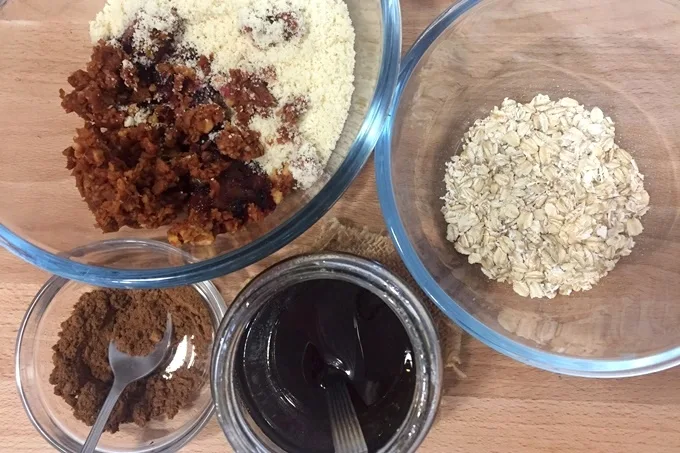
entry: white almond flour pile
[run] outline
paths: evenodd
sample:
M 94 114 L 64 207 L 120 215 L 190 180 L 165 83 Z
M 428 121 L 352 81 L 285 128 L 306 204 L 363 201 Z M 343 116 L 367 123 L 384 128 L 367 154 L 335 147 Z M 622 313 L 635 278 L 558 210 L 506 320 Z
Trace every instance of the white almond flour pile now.
M 508 98 L 487 117 L 476 121 L 465 135 L 462 152 L 447 163 L 445 205 L 442 210 L 447 224 L 447 238 L 472 264 L 479 263 L 484 274 L 491 279 L 511 283 L 515 292 L 525 297 L 551 298 L 589 289 L 612 270 L 621 257 L 629 255 L 635 243 L 633 238 L 644 231 L 640 219 L 649 210 L 649 195 L 643 185 L 643 178 L 634 159 L 616 144 L 614 122 L 597 107 L 590 110 L 568 97 L 555 102 L 547 96 L 538 94 L 529 104 L 521 104 Z
M 307 109 L 299 124 L 299 136 L 293 143 L 277 144 L 277 131 L 281 124 L 280 118 L 256 116 L 251 120 L 250 129 L 260 132 L 266 153 L 256 161 L 270 174 L 287 165 L 301 189 L 310 187 L 321 174 L 338 140 L 347 117 L 353 92 L 355 56 L 354 47 L 355 34 L 346 4 L 341 0 L 110 0 L 89 26 L 92 42 L 119 38 L 133 22 L 136 30 L 134 39 L 143 39 L 153 30 L 163 31 L 172 30 L 177 21 L 181 21 L 183 33 L 179 40 L 181 44 L 213 59 L 211 77 L 215 85 L 223 83 L 233 68 L 256 73 L 274 68 L 276 75 L 268 88 L 281 105 L 303 94 L 308 102 Z M 294 34 L 289 25 L 289 17 L 295 17 Z

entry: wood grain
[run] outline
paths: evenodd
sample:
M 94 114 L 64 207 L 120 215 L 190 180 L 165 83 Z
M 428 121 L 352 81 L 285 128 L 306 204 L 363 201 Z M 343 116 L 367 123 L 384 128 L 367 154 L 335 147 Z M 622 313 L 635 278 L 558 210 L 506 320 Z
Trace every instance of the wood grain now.
M 680 451 L 680 368 L 649 376 L 623 380 L 589 380 L 560 376 L 528 367 L 498 354 L 469 337 L 464 344 L 464 369 L 468 377 L 461 381 L 447 375 L 445 390 L 438 419 L 422 448 L 422 452 L 501 453 L 605 453 L 616 452 L 675 453 Z M 48 275 L 3 251 L 0 255 L 0 424 L 0 450 L 21 453 L 48 451 L 48 446 L 25 416 L 15 388 L 13 358 L 16 331 L 27 306 Z M 377 200 L 373 165 L 371 161 L 343 198 L 328 215 L 353 219 L 375 229 L 384 227 Z M 448 4 L 448 0 L 402 0 L 404 27 L 404 49 L 408 48 L 417 36 Z M 217 281 L 226 299 L 230 299 L 246 279 L 281 257 L 306 248 L 313 242 L 317 226 L 284 250 L 256 265 Z M 183 452 L 231 451 L 214 419 Z M 68 15 L 60 5 L 68 3 L 63 0 L 54 0 L 54 21 Z M 8 36 L 10 28 L 21 25 L 0 21 L 0 36 Z M 30 21 L 37 17 L 27 8 L 21 20 Z M 82 8 L 91 3 L 82 1 Z

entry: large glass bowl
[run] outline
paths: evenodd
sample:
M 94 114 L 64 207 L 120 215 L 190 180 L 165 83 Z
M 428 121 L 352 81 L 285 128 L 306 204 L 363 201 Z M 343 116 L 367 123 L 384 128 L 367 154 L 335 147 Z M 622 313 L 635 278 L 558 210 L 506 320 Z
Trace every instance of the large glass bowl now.
M 375 152 L 380 202 L 390 231 L 408 268 L 425 291 L 447 315 L 480 340 L 499 351 L 531 365 L 560 373 L 597 377 L 615 377 L 651 373 L 680 363 L 680 180 L 678 172 L 680 161 L 680 71 L 680 2 L 663 0 L 627 0 L 605 1 L 579 0 L 465 0 L 455 3 L 427 29 L 404 59 L 390 123 Z M 445 164 L 459 148 L 464 133 L 477 118 L 482 118 L 506 97 L 527 102 L 538 92 L 557 98 L 569 95 L 590 107 L 599 106 L 616 121 L 618 143 L 633 154 L 644 176 L 652 207 L 643 219 L 645 229 L 631 255 L 622 259 L 611 273 L 591 290 L 549 300 L 526 299 L 515 294 L 509 284 L 490 281 L 445 239 L 446 224 L 441 213 Z
M 0 0 L 0 172 L 0 244 L 22 258 L 55 274 L 97 285 L 146 287 L 173 286 L 206 280 L 235 271 L 263 258 L 290 242 L 317 221 L 342 194 L 366 162 L 379 136 L 396 83 L 401 46 L 401 20 L 398 0 L 346 0 L 356 33 L 355 89 L 348 118 L 336 149 L 321 180 L 309 190 L 291 195 L 263 222 L 234 235 L 221 235 L 212 246 L 184 247 L 186 251 L 198 258 L 199 262 L 178 267 L 154 267 L 143 270 L 97 265 L 86 258 L 66 259 L 60 253 L 98 240 L 126 238 L 165 240 L 166 230 L 126 230 L 104 235 L 93 226 L 94 218 L 79 195 L 74 179 L 65 168 L 65 159 L 60 152 L 71 144 L 76 127 L 83 127 L 75 114 L 66 115 L 60 107 L 59 88 L 67 88 L 66 78 L 89 60 L 91 50 L 88 23 L 103 6 L 106 0 Z

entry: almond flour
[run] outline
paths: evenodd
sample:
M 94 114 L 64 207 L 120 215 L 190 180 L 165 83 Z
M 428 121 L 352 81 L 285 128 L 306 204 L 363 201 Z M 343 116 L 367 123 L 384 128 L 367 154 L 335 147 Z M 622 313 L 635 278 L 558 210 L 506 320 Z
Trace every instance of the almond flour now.
M 621 257 L 629 255 L 635 244 L 634 237 L 644 232 L 640 218 L 649 210 L 649 195 L 643 185 L 644 178 L 632 156 L 616 144 L 614 122 L 597 107 L 589 110 L 571 97 L 552 102 L 548 96 L 537 95 L 529 104 L 522 104 L 508 98 L 487 117 L 476 121 L 464 136 L 462 151 L 448 162 L 445 177 L 447 190 L 442 211 L 447 223 L 447 238 L 458 252 L 468 256 L 469 264 L 481 264 L 481 270 L 488 278 L 512 284 L 514 291 L 524 297 L 551 298 L 589 289 L 612 270 Z
M 355 35 L 346 4 L 340 0 L 110 0 L 89 27 L 93 42 L 118 38 L 135 22 L 135 42 L 144 43 L 154 30 L 163 31 L 174 29 L 178 20 L 184 33 L 176 39 L 188 48 L 213 58 L 210 77 L 217 89 L 228 79 L 230 70 L 235 69 L 256 73 L 273 69 L 275 75 L 268 87 L 281 105 L 303 94 L 308 99 L 308 107 L 300 122 L 299 133 L 292 142 L 281 144 L 277 143 L 277 131 L 281 126 L 280 119 L 255 115 L 249 127 L 261 133 L 265 154 L 256 161 L 267 172 L 272 174 L 284 167 L 290 169 L 300 188 L 308 188 L 318 179 L 336 145 L 347 118 L 353 92 L 355 55 L 354 48 Z

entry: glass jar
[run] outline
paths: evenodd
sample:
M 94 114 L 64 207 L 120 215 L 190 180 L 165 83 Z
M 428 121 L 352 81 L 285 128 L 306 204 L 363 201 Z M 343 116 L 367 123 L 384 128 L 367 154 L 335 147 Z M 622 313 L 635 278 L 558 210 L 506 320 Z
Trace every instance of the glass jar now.
M 420 445 L 432 424 L 440 399 L 443 369 L 441 352 L 436 331 L 428 311 L 416 295 L 397 277 L 378 263 L 351 255 L 334 253 L 323 253 L 295 257 L 277 264 L 265 271 L 250 282 L 237 297 L 223 320 L 217 333 L 212 366 L 212 390 L 219 422 L 232 447 L 239 452 L 282 452 L 287 451 L 272 439 L 270 426 L 263 429 L 250 414 L 239 389 L 239 368 L 244 363 L 238 358 L 251 322 L 263 308 L 274 301 L 275 297 L 294 285 L 315 280 L 339 280 L 350 283 L 369 291 L 386 304 L 399 319 L 411 342 L 413 366 L 415 373 L 415 389 L 406 415 L 394 434 L 377 451 L 413 452 Z M 267 347 L 275 348 L 275 344 Z

